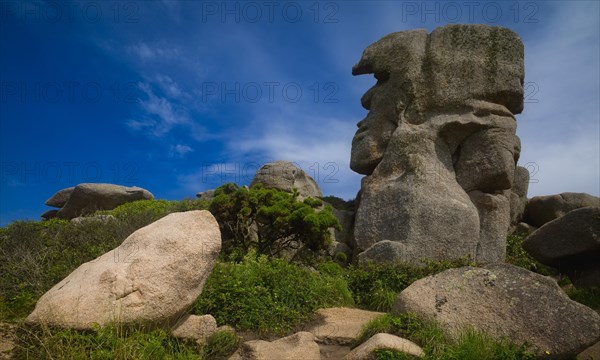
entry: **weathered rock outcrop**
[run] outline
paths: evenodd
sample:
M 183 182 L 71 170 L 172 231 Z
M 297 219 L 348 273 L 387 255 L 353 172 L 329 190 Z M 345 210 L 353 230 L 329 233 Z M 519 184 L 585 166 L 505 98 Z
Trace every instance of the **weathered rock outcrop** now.
M 404 31 L 388 35 L 367 48 L 358 64 L 353 67 L 353 75 L 373 73 L 379 81 L 360 100 L 369 113 L 360 123 L 352 144 L 351 169 L 366 176 L 362 181 L 361 196 L 355 220 L 355 239 L 358 253 L 383 240 L 397 242 L 402 261 L 417 263 L 422 259 L 455 259 L 469 256 L 480 262 L 501 261 L 505 255 L 505 241 L 511 218 L 510 195 L 520 148 L 514 114 L 521 113 L 523 106 L 523 44 L 517 35 L 509 29 L 479 25 L 449 25 L 435 29 L 430 35 L 424 30 Z
M 52 197 L 47 200 L 46 200 L 45 204 L 52 207 L 61 208 L 66 204 L 69 199 L 75 188 L 76 187 L 70 187 L 57 191 Z
M 94 324 L 104 325 L 110 322 L 125 324 L 142 323 L 148 325 L 171 326 L 192 304 L 199 295 L 220 251 L 221 239 L 219 227 L 213 216 L 207 211 L 191 211 L 180 213 L 173 213 L 133 233 L 118 247 L 92 261 L 83 264 L 51 289 L 39 299 L 34 310 L 27 318 L 27 322 L 48 324 L 81 329 L 91 329 Z
M 113 184 L 91 183 L 83 183 L 74 187 L 63 189 L 59 191 L 46 201 L 47 205 L 61 208 L 56 213 L 45 212 L 41 217 L 48 218 L 56 217 L 64 219 L 71 219 L 89 214 L 99 210 L 110 210 L 128 202 L 140 200 L 149 200 L 154 198 L 150 192 L 142 188 L 136 187 L 127 187 Z
M 529 172 L 525 167 L 517 166 L 515 170 L 515 175 L 510 194 L 510 211 L 511 225 L 514 229 L 523 219 L 528 199 L 527 198 L 530 176 Z
M 567 274 L 574 284 L 578 287 L 600 286 L 600 207 L 587 207 L 574 210 L 560 217 L 545 224 L 530 235 L 523 243 L 523 248 L 534 258 L 544 264 L 554 267 Z
M 586 193 L 575 193 L 568 192 L 555 195 L 537 196 L 530 199 L 527 204 L 525 212 L 525 222 L 536 227 L 539 227 L 576 209 L 584 207 L 596 207 L 600 206 L 600 198 L 591 195 Z
M 507 264 L 492 264 L 482 268 L 466 267 L 448 270 L 433 276 L 418 280 L 401 292 L 393 307 L 393 313 L 410 312 L 440 324 L 449 334 L 454 335 L 467 326 L 484 331 L 497 338 L 507 338 L 515 342 L 528 342 L 537 356 L 543 356 L 549 350 L 552 359 L 566 359 L 573 358 L 580 352 L 600 339 L 600 315 L 583 305 L 569 299 L 553 279 Z
M 262 166 L 257 172 L 251 183 L 250 187 L 260 184 L 266 188 L 271 188 L 286 191 L 291 193 L 295 187 L 301 197 L 311 197 L 316 198 L 322 196 L 321 190 L 316 182 L 300 168 L 293 163 L 288 161 L 276 161 L 278 162 L 268 163 Z

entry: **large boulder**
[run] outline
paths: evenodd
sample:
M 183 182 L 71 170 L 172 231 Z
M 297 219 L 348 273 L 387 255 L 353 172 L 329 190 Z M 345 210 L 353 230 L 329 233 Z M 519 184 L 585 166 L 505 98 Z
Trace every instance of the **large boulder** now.
M 528 200 L 525 211 L 525 222 L 536 227 L 540 227 L 545 224 L 568 213 L 569 212 L 582 207 L 600 206 L 600 198 L 586 193 L 577 193 L 567 192 L 555 195 L 537 196 Z
M 506 338 L 518 343 L 528 343 L 537 356 L 544 356 L 548 350 L 554 359 L 566 359 L 573 358 L 580 352 L 600 339 L 600 315 L 590 308 L 569 299 L 553 279 L 529 271 L 522 268 L 506 264 L 491 264 L 483 268 L 466 267 L 447 270 L 441 273 L 418 280 L 401 292 L 393 307 L 393 313 L 413 313 L 425 319 L 439 323 L 449 335 L 456 336 L 462 328 L 471 327 L 483 331 L 498 339 Z
M 297 332 L 299 333 L 270 342 L 262 340 L 254 340 L 245 342 L 235 354 L 230 357 L 230 360 L 257 360 L 286 359 L 320 359 L 320 350 L 318 345 L 314 340 L 314 335 L 308 332 Z
M 113 322 L 124 324 L 142 324 L 169 326 L 183 314 L 200 294 L 221 247 L 221 238 L 218 223 L 208 211 L 191 211 L 170 214 L 159 220 L 134 232 L 120 246 L 89 262 L 83 264 L 52 288 L 39 299 L 34 310 L 26 319 L 29 323 L 42 323 L 80 329 L 91 329 L 95 324 L 104 325 Z
M 481 263 L 501 261 L 505 258 L 505 241 L 511 218 L 511 194 L 520 147 L 514 114 L 521 113 L 523 105 L 523 44 L 517 34 L 508 29 L 483 25 L 457 25 L 442 26 L 429 34 L 425 30 L 403 31 L 388 35 L 368 47 L 353 70 L 354 75 L 373 73 L 379 81 L 360 100 L 369 113 L 358 125 L 358 129 L 352 142 L 351 169 L 366 176 L 361 182 L 361 197 L 356 214 L 354 229 L 356 251 L 361 253 L 384 239 L 397 243 L 393 256 L 398 260 L 420 265 L 422 258 L 438 260 L 470 257 Z
M 567 274 L 576 286 L 583 287 L 600 286 L 600 207 L 586 207 L 571 211 L 565 215 L 545 224 L 530 235 L 523 243 L 523 248 L 534 258 L 544 264 L 554 267 Z
M 98 210 L 110 210 L 128 202 L 140 200 L 149 200 L 154 198 L 150 192 L 142 188 L 136 187 L 127 187 L 113 184 L 91 183 L 82 183 L 73 188 L 72 190 L 64 189 L 60 191 L 47 201 L 57 205 L 63 202 L 68 193 L 68 199 L 61 209 L 56 213 L 56 217 L 64 219 L 71 219 L 92 213 Z M 54 201 L 53 198 L 60 198 L 62 201 Z
M 278 162 L 268 163 L 262 166 L 257 172 L 251 183 L 250 187 L 260 184 L 265 188 L 278 189 L 291 193 L 295 187 L 301 197 L 311 197 L 316 198 L 322 196 L 321 190 L 316 182 L 300 168 L 293 163 L 288 161 L 276 161 Z

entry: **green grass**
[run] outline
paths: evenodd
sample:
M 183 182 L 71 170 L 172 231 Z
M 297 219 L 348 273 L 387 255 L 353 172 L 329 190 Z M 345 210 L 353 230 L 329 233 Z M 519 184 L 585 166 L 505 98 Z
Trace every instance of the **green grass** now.
M 571 299 L 587 306 L 597 311 L 600 311 L 600 287 L 592 287 L 590 288 L 579 288 L 581 289 L 573 288 L 569 289 L 566 293 Z
M 377 333 L 388 333 L 411 340 L 422 348 L 426 354 L 424 359 L 439 360 L 524 360 L 534 359 L 533 355 L 529 352 L 524 344 L 514 344 L 507 340 L 496 340 L 483 332 L 472 329 L 465 329 L 455 337 L 448 337 L 438 325 L 425 322 L 413 315 L 405 314 L 398 316 L 387 314 L 369 321 L 364 327 L 354 346 L 357 346 Z M 378 350 L 376 354 L 376 359 L 387 360 L 394 360 L 415 359 L 416 357 L 389 350 Z
M 220 331 L 212 335 L 204 345 L 199 345 L 195 341 L 178 339 L 171 336 L 164 330 L 158 329 L 147 331 L 143 329 L 126 330 L 113 325 L 90 331 L 81 331 L 70 329 L 60 329 L 45 327 L 21 325 L 18 329 L 17 347 L 13 352 L 14 359 L 138 359 L 142 360 L 167 359 L 211 359 L 222 358 L 232 354 L 238 348 L 239 340 L 235 334 L 227 331 Z
M 228 324 L 242 330 L 250 330 L 260 333 L 285 334 L 303 322 L 309 320 L 318 308 L 353 305 L 352 297 L 344 277 L 313 270 L 278 259 L 269 259 L 265 256 L 258 257 L 251 253 L 240 263 L 217 262 L 200 296 L 194 306 L 194 313 L 199 314 L 212 314 L 219 324 Z
M 415 267 L 399 263 L 370 263 L 360 266 L 354 265 L 349 268 L 346 273 L 350 290 L 357 305 L 362 308 L 379 311 L 389 311 L 399 293 L 415 281 L 424 277 L 435 274 L 448 269 L 465 266 L 473 264 L 466 260 L 458 260 L 456 261 L 430 261 L 423 267 Z
M 524 250 L 522 246 L 525 236 L 523 235 L 509 235 L 507 238 L 507 247 L 506 262 L 513 265 L 518 266 L 537 273 L 548 276 L 557 274 L 557 270 L 542 264 L 534 259 Z

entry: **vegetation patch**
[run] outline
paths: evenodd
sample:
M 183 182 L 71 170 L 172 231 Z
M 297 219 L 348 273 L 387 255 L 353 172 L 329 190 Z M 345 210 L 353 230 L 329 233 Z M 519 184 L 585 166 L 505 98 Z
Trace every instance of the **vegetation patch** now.
M 320 199 L 307 198 L 302 201 L 297 200 L 298 192 L 291 194 L 280 190 L 264 188 L 260 185 L 254 186 L 250 189 L 229 183 L 222 186 L 215 190 L 215 196 L 209 208 L 219 223 L 223 240 L 223 255 L 232 259 L 238 261 L 251 251 L 271 257 L 284 255 L 287 251 L 289 257 L 301 259 L 297 254 L 318 255 L 320 250 L 325 250 L 331 242 L 329 228 L 341 229 L 337 218 L 333 215 L 331 206 L 325 206 Z
M 498 341 L 483 332 L 472 329 L 466 329 L 456 337 L 446 336 L 442 329 L 436 324 L 423 321 L 411 314 L 402 314 L 398 316 L 386 314 L 371 321 L 365 325 L 354 346 L 357 346 L 377 333 L 388 333 L 411 340 L 422 348 L 426 354 L 424 359 L 439 360 L 495 360 L 499 359 L 512 360 L 527 360 L 536 358 L 527 349 L 526 344 L 515 344 L 507 340 Z M 417 357 L 390 350 L 378 350 L 376 354 L 376 359 L 387 360 L 413 359 Z
M 138 329 L 124 329 L 114 325 L 104 327 L 91 331 L 80 331 L 72 329 L 63 329 L 23 325 L 18 328 L 18 340 L 12 356 L 16 359 L 133 359 L 147 360 L 162 359 L 213 359 L 225 357 L 232 354 L 238 348 L 239 340 L 234 333 L 227 331 L 220 331 L 212 335 L 204 345 L 199 345 L 193 340 L 183 340 L 172 337 L 165 331 L 160 329 L 148 330 L 142 328 Z
M 380 311 L 389 311 L 399 293 L 415 281 L 424 277 L 438 273 L 451 268 L 466 266 L 474 264 L 465 259 L 464 260 L 448 261 L 428 261 L 424 267 L 417 267 L 399 263 L 369 263 L 365 265 L 352 265 L 347 271 L 347 276 L 349 287 L 358 306 L 366 309 Z
M 283 334 L 290 331 L 305 321 L 309 320 L 317 309 L 336 306 L 353 306 L 353 301 L 344 277 L 338 276 L 299 266 L 281 259 L 270 259 L 265 256 L 257 257 L 251 253 L 239 263 L 218 262 L 215 267 L 194 307 L 194 314 L 212 314 L 216 319 L 218 324 L 228 324 L 242 330 L 251 330 L 263 334 Z
M 509 235 L 507 238 L 507 247 L 506 262 L 513 265 L 518 266 L 537 273 L 548 276 L 553 275 L 557 275 L 557 270 L 551 267 L 544 265 L 533 258 L 524 250 L 522 246 L 525 236 L 523 235 Z

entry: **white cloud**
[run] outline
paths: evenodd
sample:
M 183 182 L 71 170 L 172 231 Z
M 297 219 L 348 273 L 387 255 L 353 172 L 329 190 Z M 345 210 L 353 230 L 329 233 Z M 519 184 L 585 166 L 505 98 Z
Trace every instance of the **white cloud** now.
M 172 145 L 170 148 L 170 152 L 169 152 L 171 157 L 183 157 L 184 155 L 194 151 L 191 147 L 187 145 L 178 144 L 176 145 Z
M 251 131 L 244 130 L 242 137 L 231 137 L 227 144 L 230 156 L 234 158 L 256 159 L 261 162 L 284 160 L 292 161 L 302 168 L 317 181 L 324 194 L 342 197 L 347 199 L 355 197 L 360 185 L 361 176 L 351 171 L 349 165 L 351 141 L 356 129 L 354 121 L 334 118 L 321 117 L 305 112 L 301 112 L 291 106 L 274 112 L 265 111 L 255 115 L 256 120 L 248 127 Z
M 155 95 L 150 85 L 146 83 L 139 83 L 137 87 L 146 95 L 147 99 L 139 99 L 139 104 L 143 114 L 141 119 L 132 119 L 127 121 L 127 125 L 134 130 L 144 131 L 156 137 L 162 137 L 172 130 L 174 126 L 189 124 L 190 120 L 184 110 L 178 108 L 178 106 L 166 98 Z
M 180 52 L 177 48 L 162 47 L 158 44 L 154 44 L 150 45 L 144 42 L 139 42 L 139 43 L 128 46 L 127 49 L 128 52 L 134 55 L 143 62 L 149 61 L 153 61 L 165 59 L 172 59 L 176 58 L 180 56 Z
M 540 24 L 543 28 L 533 36 L 527 39 L 525 51 L 526 69 L 526 82 L 536 83 L 529 89 L 523 114 L 518 117 L 518 133 L 522 140 L 521 164 L 536 163 L 540 170 L 535 176 L 539 182 L 530 184 L 529 196 L 552 194 L 569 191 L 590 193 L 600 195 L 600 77 L 598 4 L 591 4 L 596 10 L 588 9 L 583 2 L 574 7 L 572 3 L 556 3 L 554 17 L 543 19 Z

